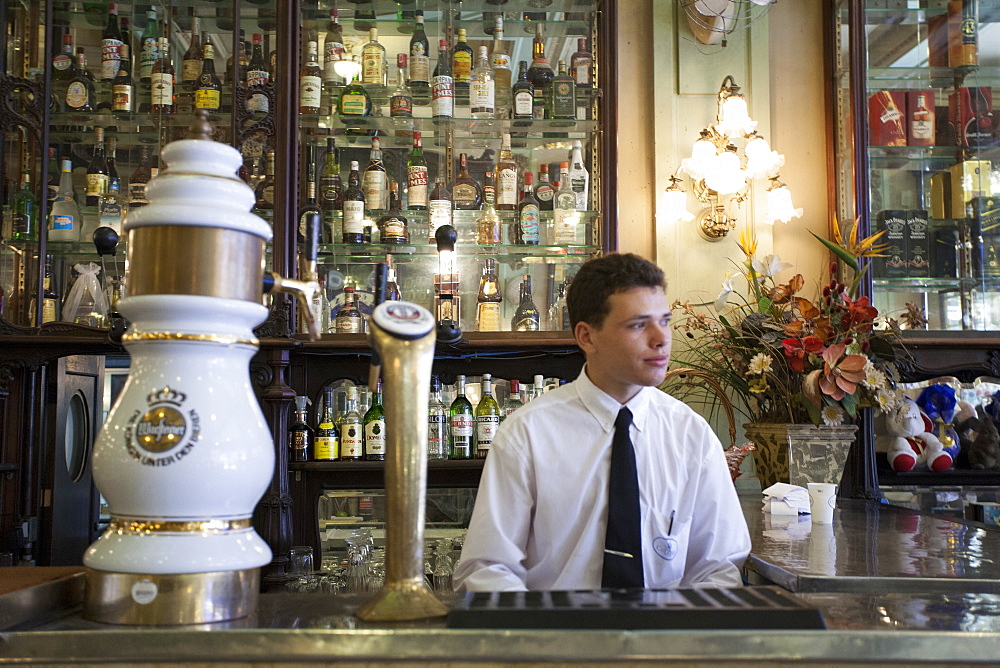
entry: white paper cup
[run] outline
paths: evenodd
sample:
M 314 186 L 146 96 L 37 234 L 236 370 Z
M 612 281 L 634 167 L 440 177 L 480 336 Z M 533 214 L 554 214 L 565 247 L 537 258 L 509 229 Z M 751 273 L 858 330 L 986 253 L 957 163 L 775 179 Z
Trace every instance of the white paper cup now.
M 830 483 L 807 483 L 808 491 L 810 499 L 810 507 L 812 522 L 815 524 L 831 524 L 833 521 L 833 513 L 836 503 L 836 499 L 837 485 Z

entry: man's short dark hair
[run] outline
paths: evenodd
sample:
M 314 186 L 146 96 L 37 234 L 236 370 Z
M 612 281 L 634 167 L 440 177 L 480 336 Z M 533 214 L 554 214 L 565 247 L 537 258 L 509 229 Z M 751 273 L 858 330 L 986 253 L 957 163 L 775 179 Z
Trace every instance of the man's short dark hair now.
M 610 310 L 609 296 L 638 287 L 666 289 L 666 284 L 663 271 L 653 263 L 635 254 L 611 253 L 584 263 L 573 278 L 567 296 L 567 303 L 572 331 L 579 322 L 585 322 L 597 328 L 601 327 Z

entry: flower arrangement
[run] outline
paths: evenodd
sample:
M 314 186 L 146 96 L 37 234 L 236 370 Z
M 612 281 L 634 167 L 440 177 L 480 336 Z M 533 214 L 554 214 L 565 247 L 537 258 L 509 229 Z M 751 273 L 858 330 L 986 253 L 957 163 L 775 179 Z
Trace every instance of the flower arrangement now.
M 806 279 L 798 273 L 783 282 L 776 277 L 793 266 L 774 255 L 757 258 L 757 239 L 751 231 L 741 233 L 738 246 L 745 256 L 738 273 L 728 272 L 716 301 L 697 304 L 677 300 L 672 306 L 679 317 L 674 327 L 693 341 L 678 357 L 682 363 L 711 373 L 731 390 L 735 402 L 751 421 L 839 425 L 865 405 L 887 412 L 897 405 L 900 397 L 893 387 L 898 378 L 893 364 L 899 327 L 894 320 L 882 318 L 866 296 L 857 296 L 859 284 L 870 263 L 860 260 L 879 256 L 885 247 L 876 243 L 883 232 L 860 240 L 852 229 L 843 234 L 834 222 L 836 244 L 814 235 L 854 272 L 849 286 L 838 280 L 838 262 L 829 265 L 829 278 L 815 299 L 801 295 Z M 735 285 L 738 280 L 748 288 L 744 294 Z

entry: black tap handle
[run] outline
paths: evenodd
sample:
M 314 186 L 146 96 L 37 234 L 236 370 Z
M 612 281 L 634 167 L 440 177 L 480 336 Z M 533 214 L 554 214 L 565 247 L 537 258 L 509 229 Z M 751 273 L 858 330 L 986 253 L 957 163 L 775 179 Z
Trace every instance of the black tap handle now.
M 115 255 L 120 238 L 119 234 L 111 227 L 102 226 L 94 230 L 92 238 L 96 248 L 98 255 Z
M 318 255 L 318 246 L 319 242 L 321 218 L 319 213 L 315 212 L 309 212 L 305 214 L 306 238 L 304 252 L 304 258 L 306 262 L 316 262 Z
M 375 265 L 374 270 L 374 302 L 373 307 L 378 305 L 386 301 L 386 289 L 388 268 L 388 264 L 383 262 Z
M 269 272 L 265 272 L 263 275 L 263 279 L 262 292 L 265 294 L 269 293 L 273 290 L 275 283 L 275 279 L 273 274 Z

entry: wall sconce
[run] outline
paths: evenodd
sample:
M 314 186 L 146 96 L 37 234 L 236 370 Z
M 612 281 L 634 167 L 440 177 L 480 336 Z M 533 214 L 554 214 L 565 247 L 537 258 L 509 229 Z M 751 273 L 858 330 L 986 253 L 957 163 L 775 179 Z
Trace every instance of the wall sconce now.
M 334 69 L 338 75 L 342 77 L 349 83 L 361 72 L 362 66 L 357 60 L 357 56 L 353 55 L 352 52 L 355 42 L 349 39 L 345 39 L 345 52 L 340 60 L 334 64 Z
M 757 122 L 750 117 L 746 100 L 732 76 L 727 76 L 723 81 L 719 92 L 717 122 L 702 131 L 692 148 L 691 156 L 682 160 L 678 171 L 690 175 L 692 192 L 705 207 L 698 214 L 699 232 L 709 241 L 719 241 L 735 228 L 736 220 L 732 214 L 732 207 L 748 199 L 753 179 L 768 178 L 772 181 L 767 194 L 768 210 L 764 222 L 771 224 L 778 220 L 785 222 L 802 215 L 802 210 L 792 206 L 790 193 L 785 185 L 777 180 L 779 168 L 784 164 L 784 157 L 772 149 L 766 140 L 756 132 Z M 686 193 L 680 188 L 681 178 L 674 174 L 664 200 L 666 219 L 671 222 L 691 221 L 694 217 L 686 208 Z M 733 140 L 746 140 L 742 152 Z

